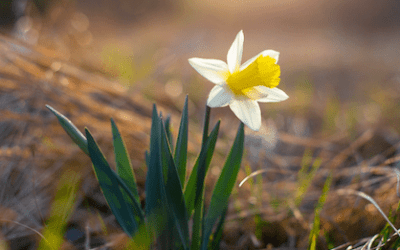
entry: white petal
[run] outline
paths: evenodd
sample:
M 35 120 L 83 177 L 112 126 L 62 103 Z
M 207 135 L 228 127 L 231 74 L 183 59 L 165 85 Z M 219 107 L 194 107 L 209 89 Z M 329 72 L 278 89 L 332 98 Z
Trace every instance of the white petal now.
M 222 107 L 226 106 L 230 103 L 232 99 L 232 95 L 230 92 L 226 90 L 226 88 L 225 84 L 223 85 L 217 85 L 211 90 L 207 101 L 207 105 L 210 107 Z
M 191 58 L 189 60 L 190 65 L 200 74 L 208 80 L 216 84 L 218 84 L 225 81 L 229 74 L 228 67 L 228 65 L 224 62 L 220 60 L 213 59 Z
M 237 35 L 228 52 L 227 59 L 228 66 L 231 73 L 233 73 L 238 69 L 239 69 L 241 62 L 243 49 L 244 35 L 242 29 Z
M 255 87 L 264 97 L 257 100 L 259 102 L 278 102 L 286 100 L 289 96 L 283 91 L 277 88 L 270 88 L 263 86 L 259 86 Z
M 274 50 L 265 50 L 262 52 L 261 53 L 265 58 L 265 56 L 269 56 L 277 61 L 274 63 L 278 63 L 280 53 Z
M 261 55 L 266 56 L 270 56 L 270 57 L 275 59 L 277 61 L 274 63 L 277 63 L 279 58 L 279 52 L 272 50 L 265 50 L 250 59 L 244 63 L 244 64 L 240 66 L 240 70 L 242 70 L 244 69 L 253 62 Z
M 253 100 L 232 100 L 230 105 L 229 105 L 231 109 L 238 118 L 245 124 L 250 128 L 255 131 L 259 130 L 261 126 L 261 113 L 260 108 L 257 102 Z

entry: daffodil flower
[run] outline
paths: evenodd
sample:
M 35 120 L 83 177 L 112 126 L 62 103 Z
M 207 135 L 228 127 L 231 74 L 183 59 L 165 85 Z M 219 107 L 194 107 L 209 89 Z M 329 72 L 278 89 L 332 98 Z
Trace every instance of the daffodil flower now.
M 190 65 L 199 73 L 204 77 L 217 85 L 211 90 L 206 104 L 210 107 L 223 107 L 228 105 L 237 117 L 252 130 L 258 131 L 261 126 L 261 112 L 258 102 L 279 102 L 287 99 L 288 95 L 283 91 L 277 88 L 280 80 L 280 68 L 277 64 L 279 56 L 279 52 L 272 50 L 265 50 L 260 53 L 241 65 L 244 37 L 242 30 L 237 35 L 227 54 L 227 63 L 216 59 L 209 59 L 193 58 L 189 59 Z

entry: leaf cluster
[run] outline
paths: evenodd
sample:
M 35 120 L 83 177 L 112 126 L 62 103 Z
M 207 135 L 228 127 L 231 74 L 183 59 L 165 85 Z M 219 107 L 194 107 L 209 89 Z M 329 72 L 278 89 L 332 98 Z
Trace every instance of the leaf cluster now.
M 127 247 L 139 247 L 145 249 L 153 248 L 162 249 L 217 249 L 220 241 L 229 198 L 236 180 L 243 154 L 244 142 L 244 124 L 240 124 L 236 137 L 220 176 L 214 188 L 210 204 L 207 210 L 204 205 L 204 181 L 207 174 L 214 151 L 219 131 L 220 121 L 218 121 L 210 133 L 208 133 L 210 110 L 207 106 L 206 112 L 201 150 L 188 179 L 186 177 L 188 134 L 188 100 L 186 96 L 177 140 L 174 149 L 169 116 L 164 122 L 162 115 L 158 113 L 156 104 L 153 108 L 149 151 L 146 152 L 146 164 L 148 168 L 146 180 L 145 195 L 145 208 L 141 208 L 138 190 L 128 151 L 115 122 L 111 118 L 111 124 L 116 166 L 116 172 L 112 169 L 89 130 L 85 127 L 85 136 L 78 130 L 75 125 L 59 112 L 47 105 L 48 109 L 56 116 L 60 124 L 71 138 L 91 159 L 95 173 L 105 198 L 112 211 L 123 230 L 132 239 Z M 193 221 L 191 230 L 189 230 L 189 221 L 192 217 Z

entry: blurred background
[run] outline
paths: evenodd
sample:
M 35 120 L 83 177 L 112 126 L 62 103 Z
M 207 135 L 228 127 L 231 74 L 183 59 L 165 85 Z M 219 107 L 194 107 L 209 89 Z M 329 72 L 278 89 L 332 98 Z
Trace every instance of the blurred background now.
M 191 57 L 226 59 L 226 54 L 238 31 L 244 30 L 245 37 L 243 62 L 264 49 L 272 49 L 280 52 L 280 63 L 282 72 L 280 88 L 287 92 L 291 98 L 283 104 L 293 107 L 321 104 L 332 98 L 340 104 L 369 101 L 372 94 L 378 106 L 371 105 L 363 107 L 374 112 L 368 119 L 373 122 L 378 121 L 382 110 L 379 96 L 398 92 L 400 56 L 399 47 L 400 4 L 398 0 L 378 1 L 373 0 L 335 1 L 323 1 L 313 0 L 295 1 L 291 0 L 213 1 L 153 0 L 149 1 L 107 0 L 57 1 L 43 0 L 2 1 L 2 18 L 3 30 L 29 43 L 55 49 L 63 54 L 64 58 L 93 71 L 101 72 L 117 80 L 133 92 L 144 93 L 146 97 L 168 101 L 179 100 L 188 92 L 192 101 L 203 100 L 213 85 L 194 73 L 186 60 Z M 326 105 L 316 105 L 319 109 L 322 113 Z
M 155 102 L 173 115 L 172 120 L 177 125 L 185 94 L 189 94 L 189 108 L 191 123 L 191 152 L 198 152 L 199 133 L 207 96 L 213 85 L 198 74 L 188 63 L 188 58 L 195 57 L 225 60 L 227 53 L 236 35 L 240 30 L 244 30 L 243 62 L 266 49 L 280 51 L 281 82 L 279 87 L 291 97 L 282 103 L 261 105 L 263 125 L 258 134 L 246 129 L 246 159 L 239 180 L 255 170 L 268 168 L 269 174 L 260 179 L 259 189 L 249 184 L 235 191 L 228 221 L 235 222 L 253 215 L 260 212 L 265 220 L 272 223 L 268 227 L 252 218 L 252 222 L 233 225 L 228 223 L 224 240 L 233 245 L 248 231 L 252 232 L 260 225 L 264 225 L 257 238 L 278 247 L 283 244 L 305 248 L 308 237 L 307 224 L 312 220 L 313 206 L 319 197 L 328 169 L 337 168 L 332 189 L 347 187 L 369 178 L 383 176 L 389 180 L 390 173 L 358 176 L 355 167 L 373 158 L 372 165 L 393 166 L 396 161 L 384 162 L 399 151 L 397 145 L 400 135 L 400 0 L 339 0 L 333 1 L 311 0 L 245 0 L 241 1 L 219 0 L 156 0 L 140 1 L 118 0 L 6 0 L 0 2 L 0 32 L 24 41 L 25 48 L 47 48 L 39 51 L 51 61 L 31 59 L 35 67 L 25 69 L 40 89 L 40 93 L 22 88 L 14 92 L 28 91 L 24 96 L 35 96 L 35 101 L 16 105 L 14 110 L 32 110 L 24 104 L 36 105 L 38 114 L 58 129 L 44 131 L 40 124 L 34 134 L 37 138 L 34 148 L 45 155 L 53 148 L 55 153 L 45 167 L 52 168 L 55 164 L 80 167 L 87 161 L 70 145 L 67 137 L 50 116 L 41 111 L 45 104 L 55 105 L 82 128 L 87 125 L 96 126 L 98 136 L 109 135 L 109 116 L 116 115 L 133 148 L 131 154 L 137 156 L 132 163 L 139 176 L 139 185 L 144 186 L 143 151 L 147 149 L 151 102 Z M 384 221 L 369 204 L 342 200 L 333 194 L 328 199 L 324 230 L 332 236 L 331 243 L 326 236 L 325 248 L 372 235 L 383 227 Z M 313 182 L 310 193 L 299 208 L 304 217 L 298 217 L 288 212 L 286 201 L 291 199 L 298 186 L 296 176 L 303 163 L 317 158 L 321 160 L 322 173 Z M 217 164 L 224 159 L 239 122 L 227 107 L 212 110 L 212 120 L 221 119 L 221 141 L 218 145 Z M 375 182 L 360 189 L 375 197 L 386 212 L 397 200 L 393 188 Z M 14 50 L 28 58 L 26 49 L 10 46 L 3 37 L 0 52 Z M 102 200 L 101 193 L 97 188 L 96 199 L 87 194 L 97 184 L 92 177 L 91 188 L 86 187 L 83 197 Z M 0 92 L 0 108 L 6 104 L 18 103 L 21 98 L 2 97 Z M 61 164 L 57 158 L 60 153 L 70 151 Z M 86 218 L 76 214 L 74 228 Z M 92 79 L 83 71 L 103 76 Z M 213 178 L 218 176 L 218 167 L 214 165 Z M 395 185 L 395 178 L 391 175 L 389 183 Z M 96 82 L 101 86 L 95 96 Z M 101 105 L 91 103 L 95 98 Z M 121 119 L 133 114 L 134 118 Z M 289 238 L 276 236 L 288 234 Z M 37 166 L 44 166 L 42 159 Z M 42 71 L 43 78 L 36 77 Z M 90 87 L 86 82 L 95 82 Z M 192 153 L 191 163 L 196 155 Z
M 16 0 L 2 2 L 1 24 L 8 26 L 8 31 L 30 43 L 56 48 L 64 52 L 68 60 L 97 69 L 122 80 L 126 85 L 139 85 L 149 74 L 166 75 L 177 70 L 188 76 L 192 71 L 186 60 L 191 57 L 214 58 L 225 60 L 228 49 L 239 30 L 244 30 L 245 38 L 243 61 L 247 60 L 260 51 L 267 49 L 273 49 L 281 52 L 280 61 L 282 72 L 281 88 L 289 93 L 306 81 L 312 82 L 319 94 L 323 95 L 328 91 L 333 91 L 343 100 L 361 98 L 370 90 L 366 83 L 371 82 L 378 88 L 388 83 L 398 81 L 398 67 L 400 63 L 399 44 L 400 4 L 397 0 L 379 1 L 374 0 L 334 1 L 306 0 L 300 1 L 291 0 L 247 1 L 212 0 L 192 1 L 153 0 L 149 1 L 107 0 L 58 1 L 44 0 Z M 189 87 L 178 80 L 171 79 L 168 92 L 174 98 Z M 213 85 L 203 81 L 207 90 Z M 290 102 L 294 103 L 297 97 L 293 94 Z

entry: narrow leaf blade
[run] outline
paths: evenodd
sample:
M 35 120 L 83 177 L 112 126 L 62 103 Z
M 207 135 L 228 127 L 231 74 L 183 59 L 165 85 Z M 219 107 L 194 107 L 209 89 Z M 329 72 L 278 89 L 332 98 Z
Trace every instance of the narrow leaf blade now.
M 169 207 L 170 213 L 168 213 L 174 223 L 177 230 L 183 246 L 182 245 L 183 249 L 188 249 L 189 235 L 188 223 L 187 214 L 184 197 L 182 192 L 182 188 L 177 171 L 167 139 L 167 135 L 164 128 L 161 129 L 162 151 L 162 164 L 165 166 L 162 168 L 167 168 L 167 177 L 165 181 L 165 190 Z
M 229 197 L 231 193 L 237 177 L 240 168 L 244 147 L 244 125 L 245 124 L 241 123 L 238 130 L 236 137 L 230 152 L 224 166 L 219 178 L 215 186 L 211 199 L 210 205 L 207 214 L 205 218 L 205 223 L 204 227 L 202 245 L 202 249 L 207 249 L 208 241 L 215 223 L 222 214 L 228 203 Z
M 173 142 L 171 130 L 171 119 L 170 115 L 168 115 L 164 123 L 165 130 L 168 141 L 168 143 L 169 143 L 172 150 L 173 150 Z
M 179 177 L 182 187 L 186 186 L 185 185 L 186 177 L 187 151 L 188 143 L 188 98 L 186 95 L 184 107 L 183 108 L 181 120 L 178 137 L 177 139 L 174 157 L 174 161 L 175 161 Z
M 160 179 L 163 180 L 163 177 L 161 169 L 160 134 L 159 118 L 157 112 L 156 105 L 153 106 L 152 121 L 150 141 L 150 151 L 148 155 L 148 168 L 146 180 L 146 215 L 150 215 L 151 211 L 161 206 L 162 196 L 161 192 Z
M 113 119 L 111 119 L 112 132 L 113 136 L 113 140 L 114 150 L 116 165 L 117 172 L 119 176 L 125 183 L 131 191 L 134 197 L 139 204 L 140 200 L 137 188 L 136 180 L 132 169 L 131 160 L 128 154 L 125 144 L 115 123 Z
M 196 161 L 186 186 L 184 194 L 185 196 L 186 205 L 188 212 L 188 216 L 191 215 L 195 205 L 195 202 L 201 195 L 203 187 L 204 179 L 206 175 L 213 155 L 218 134 L 219 130 L 220 122 L 219 120 L 217 123 L 203 145 L 199 156 Z
M 214 234 L 213 240 L 211 244 L 211 249 L 218 250 L 219 248 L 220 242 L 222 238 L 223 228 L 223 227 L 225 220 L 228 208 L 229 207 L 226 207 L 223 212 L 217 226 L 216 230 Z
M 73 141 L 74 141 L 85 154 L 89 155 L 88 149 L 87 146 L 87 140 L 84 136 L 71 121 L 59 112 L 47 104 L 46 106 L 57 118 L 60 124 Z
M 320 224 L 320 214 L 325 203 L 330 187 L 332 180 L 332 176 L 330 173 L 328 177 L 326 180 L 320 197 L 314 211 L 315 212 L 313 224 L 312 229 L 309 236 L 309 244 L 308 249 L 312 250 L 316 249 L 317 242 L 318 236 L 319 238 Z
M 147 158 L 148 166 L 146 181 L 146 204 L 145 211 L 147 219 L 147 225 L 150 234 L 154 235 L 154 237 L 158 237 L 168 222 L 167 217 L 167 208 L 164 206 L 167 202 L 164 185 L 164 178 L 161 159 L 161 124 L 162 122 L 157 113 L 156 104 L 153 107 L 150 143 L 150 151 Z M 162 218 L 163 220 L 161 224 L 158 218 Z
M 204 197 L 202 194 L 201 199 L 197 199 L 194 209 L 193 222 L 192 231 L 192 235 L 191 250 L 197 250 L 200 248 L 201 236 L 204 209 L 202 209 L 204 205 Z
M 97 144 L 90 133 L 87 129 L 85 129 L 86 135 L 88 142 L 88 147 L 89 155 L 92 161 L 96 176 L 98 180 L 104 196 L 106 200 L 117 220 L 123 229 L 128 235 L 132 236 L 138 228 L 137 223 L 135 219 L 135 215 L 131 209 L 128 202 L 126 201 L 120 188 L 120 183 L 117 179 L 118 177 L 115 172 L 111 169 L 109 165 Z

